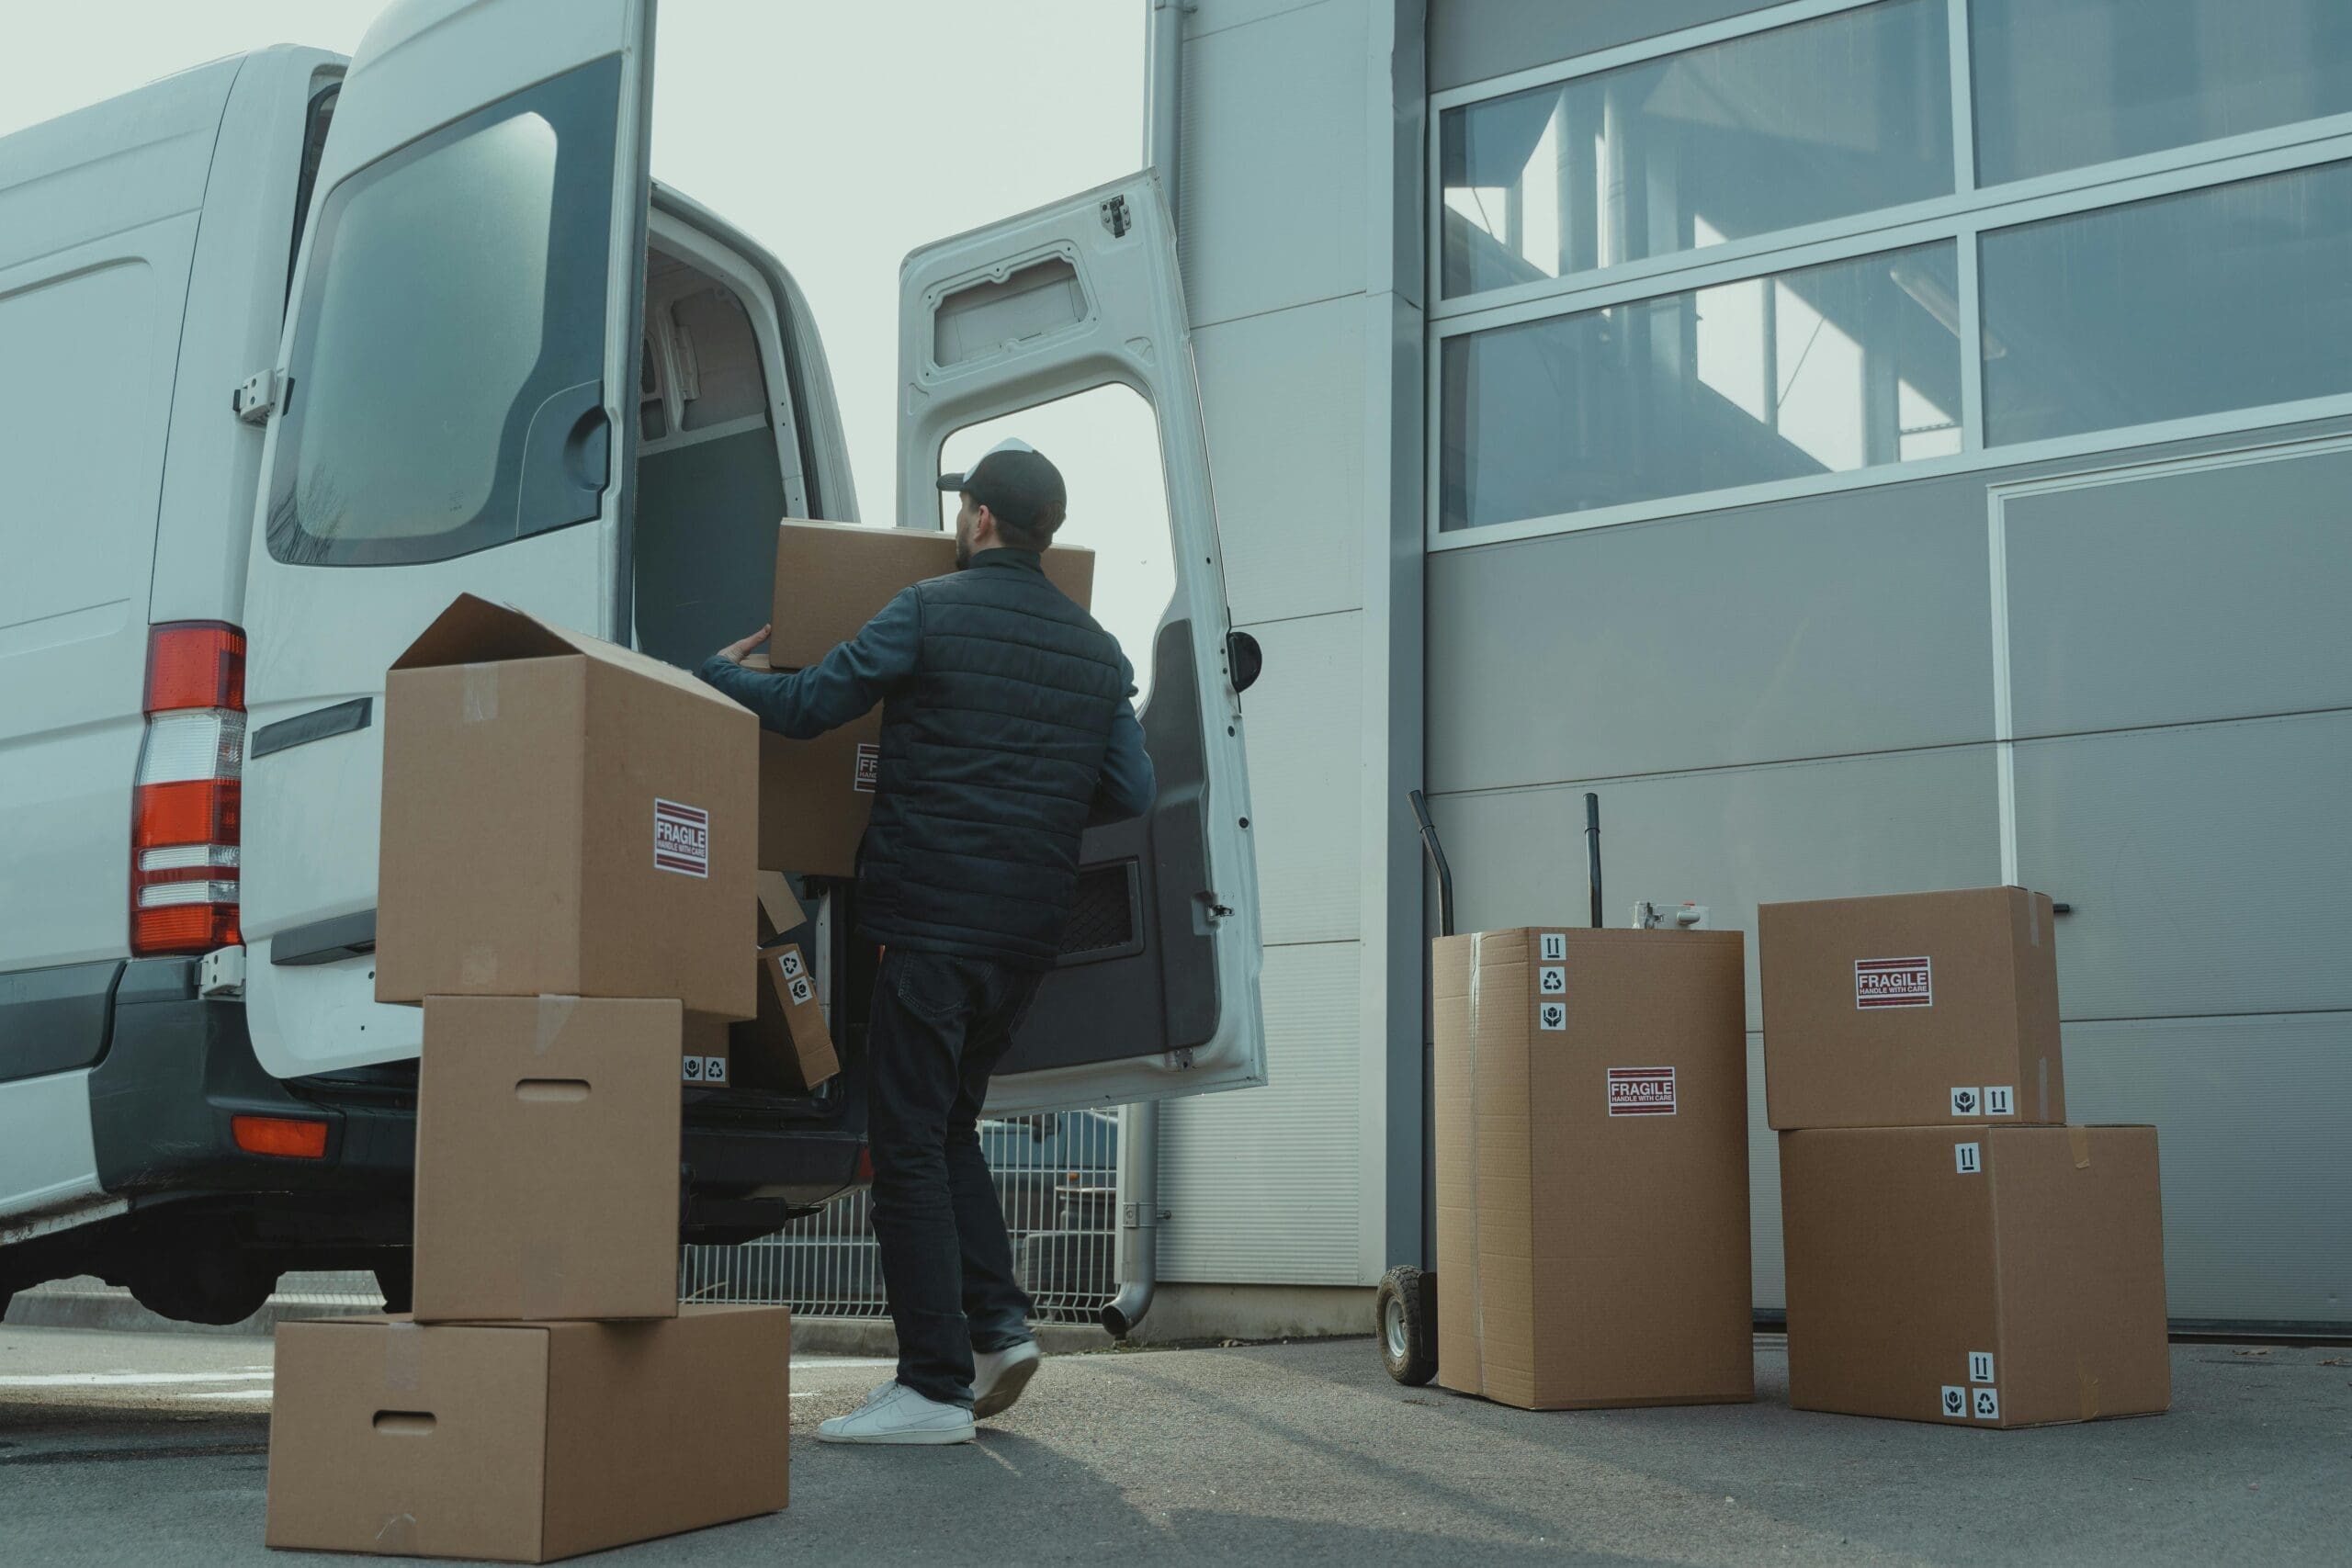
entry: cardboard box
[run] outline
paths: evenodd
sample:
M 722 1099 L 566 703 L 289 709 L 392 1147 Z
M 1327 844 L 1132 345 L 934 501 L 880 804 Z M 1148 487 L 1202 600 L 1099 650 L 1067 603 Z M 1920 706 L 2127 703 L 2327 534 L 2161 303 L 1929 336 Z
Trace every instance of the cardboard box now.
M 761 872 L 758 924 L 761 945 L 752 955 L 761 973 L 758 1010 L 753 1020 L 728 1027 L 729 1062 L 737 1087 L 766 1092 L 798 1094 L 812 1090 L 839 1073 L 839 1062 L 816 984 L 814 933 L 807 915 L 780 873 Z
M 786 520 L 779 525 L 770 650 L 745 660 L 746 668 L 787 671 L 808 667 L 854 635 L 899 592 L 913 583 L 956 570 L 953 533 Z M 814 740 L 796 741 L 763 732 L 760 738 L 759 865 L 764 868 L 820 876 L 852 877 L 878 774 L 881 716 L 878 710 Z M 1044 553 L 1045 574 L 1081 606 L 1090 605 L 1094 561 L 1091 550 L 1057 546 Z
M 787 1506 L 790 1314 L 781 1307 L 687 1306 L 675 1320 L 629 1324 L 552 1323 L 430 1325 L 379 1317 L 296 1321 L 278 1325 L 268 1464 L 266 1541 L 269 1547 L 540 1562 L 773 1511 Z
M 667 1318 L 677 1313 L 681 1122 L 677 1064 L 683 1050 L 683 1013 L 677 1001 L 559 998 L 428 998 L 420 1065 L 415 1160 L 413 1312 L 419 1321 Z
M 757 723 L 745 710 L 669 665 L 463 594 L 394 662 L 387 680 L 376 984 L 378 1001 L 417 1003 L 428 996 L 677 997 L 690 1009 L 732 1018 L 752 1014 L 755 978 L 725 956 L 722 942 L 748 937 L 757 823 Z
M 1438 1382 L 1445 1387 L 1532 1409 L 1749 1401 L 1753 1396 L 1743 939 L 1736 931 L 1522 929 L 1438 939 L 1434 945 L 1436 1232 L 1440 1289 Z
M 2169 1366 L 2156 1132 L 2150 1126 L 1987 1126 L 1793 1131 L 1780 1136 L 1792 1404 L 1796 1408 L 2009 1428 L 2161 1412 L 2169 1404 Z
M 955 533 L 788 519 L 780 523 L 775 559 L 773 628 L 768 655 L 776 669 L 798 669 L 816 663 L 835 646 L 852 637 L 906 586 L 956 571 Z M 1080 606 L 1090 605 L 1094 567 L 1093 552 L 1078 547 L 1056 546 L 1043 553 L 1046 576 Z
M 1773 1129 L 2005 1122 L 2052 1124 L 2065 1121 L 2052 904 L 2047 897 L 2013 886 L 1765 906 L 1758 912 L 1768 1117 Z

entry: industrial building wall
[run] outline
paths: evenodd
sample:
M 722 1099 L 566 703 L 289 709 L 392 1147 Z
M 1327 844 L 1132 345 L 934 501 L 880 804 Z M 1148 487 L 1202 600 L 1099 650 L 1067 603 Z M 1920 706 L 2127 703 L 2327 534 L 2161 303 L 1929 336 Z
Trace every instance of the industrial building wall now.
M 1395 419 L 1408 430 L 1403 494 L 1417 494 L 1419 408 L 1393 409 L 1396 341 L 1418 352 L 1421 331 L 1409 269 L 1400 290 L 1396 269 L 1397 97 L 1406 98 L 1405 156 L 1418 154 L 1420 17 L 1416 5 L 1401 28 L 1390 0 L 1203 0 L 1183 26 L 1178 226 L 1234 622 L 1261 641 L 1266 672 L 1245 698 L 1265 953 L 1262 983 L 1272 1086 L 1253 1092 L 1170 1102 L 1162 1121 L 1160 1277 L 1170 1281 L 1354 1287 L 1374 1282 L 1385 1259 L 1388 1057 L 1384 1040 L 1393 925 L 1408 923 L 1403 959 L 1418 976 L 1418 887 L 1388 874 L 1391 672 L 1401 659 L 1419 681 L 1418 602 L 1408 606 L 1404 641 L 1391 636 L 1394 561 L 1410 586 L 1419 581 L 1419 516 L 1399 519 L 1405 547 L 1388 548 Z M 1414 685 L 1397 755 L 1417 755 L 1419 699 Z
M 2021 881 L 2074 908 L 2057 925 L 2070 1111 L 2078 1121 L 2152 1121 L 2161 1129 L 2172 1315 L 2177 1320 L 2352 1324 L 2352 1167 L 2340 1155 L 2352 1094 L 2352 907 L 2335 894 L 2352 873 L 2342 781 L 2351 773 L 2352 422 L 2335 386 L 2325 414 L 2164 441 L 2117 438 L 2049 459 L 1991 467 L 1975 444 L 1938 468 L 1738 505 L 1668 497 L 1600 527 L 1563 519 L 1486 544 L 1475 526 L 1434 540 L 1427 569 L 1428 784 L 1454 872 L 1464 930 L 1581 919 L 1585 903 L 1582 794 L 1600 793 L 1611 922 L 1639 898 L 1699 901 L 1750 938 L 1752 1157 L 1757 1303 L 1783 1302 L 1776 1147 L 1765 1122 L 1753 941 L 1758 902 Z M 1501 0 L 1430 0 L 1432 90 L 1517 71 L 1748 8 L 1714 3 L 1519 6 Z M 2259 283 L 2213 296 L 2216 311 L 2147 321 L 2151 341 L 2183 333 L 2208 388 L 2239 378 L 2265 400 L 2312 409 L 2284 380 L 2295 345 L 2231 347 L 2267 330 Z M 1990 378 L 2017 376 L 2033 339 L 1984 340 Z M 2332 332 L 2345 303 L 2318 270 L 2308 330 Z M 2306 218 L 2305 253 L 2340 254 L 2335 220 Z M 1433 418 L 1431 461 L 1465 434 Z M 2182 254 L 2225 239 L 2191 231 L 2173 237 Z M 1495 420 L 1525 417 L 1525 400 L 1492 399 Z M 1726 321 L 1728 291 L 1701 303 Z

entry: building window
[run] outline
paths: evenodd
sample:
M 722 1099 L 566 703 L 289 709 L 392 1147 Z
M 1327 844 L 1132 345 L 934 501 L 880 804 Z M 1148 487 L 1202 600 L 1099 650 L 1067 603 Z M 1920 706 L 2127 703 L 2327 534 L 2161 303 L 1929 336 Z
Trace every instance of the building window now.
M 1441 115 L 1443 294 L 1453 298 L 1687 251 L 1950 194 L 1954 186 L 1945 0 L 1890 0 L 1464 106 Z
M 1432 97 L 1430 542 L 1464 545 L 2352 412 L 2352 0 L 1792 0 L 1787 4 Z
M 1969 0 L 1979 181 L 1991 186 L 2352 111 L 2352 4 L 2329 0 Z
M 2352 393 L 2352 164 L 2338 163 L 2053 219 L 1984 234 L 1980 264 L 1984 319 L 1984 413 L 1987 444 L 2006 445 Z
M 1862 468 L 1961 451 L 1962 351 L 1951 318 L 1957 286 L 1954 245 L 1947 243 L 1865 256 L 1458 335 L 1443 343 L 1441 376 L 1441 528 L 1451 530 Z

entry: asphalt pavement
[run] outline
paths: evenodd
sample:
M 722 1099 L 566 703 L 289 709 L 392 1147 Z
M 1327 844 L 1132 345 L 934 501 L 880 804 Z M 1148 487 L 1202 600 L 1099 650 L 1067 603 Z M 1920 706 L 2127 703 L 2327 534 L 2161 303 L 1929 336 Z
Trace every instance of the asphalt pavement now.
M 2175 1346 L 2175 1410 L 2164 1416 L 2009 1433 L 1790 1412 L 1780 1342 L 1758 1339 L 1758 1402 L 1746 1406 L 1535 1415 L 1386 1380 L 1369 1340 L 1055 1357 L 1020 1405 L 966 1448 L 888 1450 L 819 1446 L 815 1422 L 853 1406 L 888 1368 L 870 1359 L 795 1359 L 792 1506 L 785 1513 L 605 1554 L 615 1565 L 811 1563 L 1474 1561 L 1627 1564 L 2345 1563 L 2352 1536 L 2352 1351 L 2302 1348 Z M 337 1563 L 351 1559 L 266 1552 L 262 1540 L 270 1361 L 266 1339 L 0 1328 L 0 1565 Z

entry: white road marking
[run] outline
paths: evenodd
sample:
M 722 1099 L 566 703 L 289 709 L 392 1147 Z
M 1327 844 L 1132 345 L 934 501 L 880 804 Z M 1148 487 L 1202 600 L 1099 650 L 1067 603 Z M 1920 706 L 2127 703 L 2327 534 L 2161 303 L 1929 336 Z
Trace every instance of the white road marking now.
M 267 1382 L 273 1375 L 268 1369 L 246 1371 L 202 1372 L 147 1372 L 119 1371 L 79 1373 L 21 1374 L 0 1376 L 0 1387 L 127 1387 L 256 1381 Z

